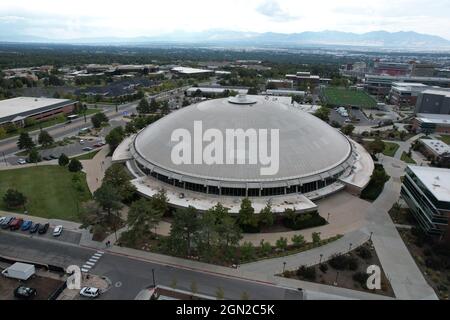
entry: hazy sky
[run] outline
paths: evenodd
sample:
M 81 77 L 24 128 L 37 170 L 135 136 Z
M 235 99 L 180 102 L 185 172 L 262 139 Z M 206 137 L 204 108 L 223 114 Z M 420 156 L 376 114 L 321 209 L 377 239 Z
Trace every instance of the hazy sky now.
M 113 36 L 118 37 L 141 36 L 150 36 L 175 31 L 203 31 L 211 29 L 218 29 L 242 31 L 295 33 L 293 32 L 332 30 L 347 31 L 359 33 L 376 30 L 399 31 L 413 31 L 437 35 L 450 39 L 450 0 L 307 0 L 130 0 L 124 1 L 108 0 L 0 0 L 0 34 L 23 34 L 51 38 L 68 38 Z

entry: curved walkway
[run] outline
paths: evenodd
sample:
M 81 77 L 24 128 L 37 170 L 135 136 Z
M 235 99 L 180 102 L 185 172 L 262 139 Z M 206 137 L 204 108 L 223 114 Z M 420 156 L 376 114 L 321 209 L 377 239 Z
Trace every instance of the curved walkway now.
M 103 179 L 105 175 L 105 171 L 111 166 L 111 157 L 107 157 L 110 151 L 109 145 L 106 145 L 97 153 L 93 159 L 89 160 L 82 160 L 81 162 L 83 166 L 83 170 L 86 174 L 86 178 L 89 189 L 93 194 L 101 186 Z

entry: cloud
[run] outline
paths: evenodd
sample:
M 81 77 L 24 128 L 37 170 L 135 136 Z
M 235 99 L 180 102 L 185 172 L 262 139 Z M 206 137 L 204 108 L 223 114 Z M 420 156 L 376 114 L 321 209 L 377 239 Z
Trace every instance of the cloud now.
M 264 2 L 259 5 L 256 9 L 257 12 L 275 21 L 282 22 L 297 20 L 300 19 L 298 18 L 300 17 L 291 15 L 290 13 L 282 9 L 280 5 L 277 0 L 265 0 Z

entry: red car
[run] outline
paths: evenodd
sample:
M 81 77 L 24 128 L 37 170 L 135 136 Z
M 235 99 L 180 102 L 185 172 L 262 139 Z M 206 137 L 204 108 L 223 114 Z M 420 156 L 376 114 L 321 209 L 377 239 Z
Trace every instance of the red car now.
M 19 219 L 15 218 L 11 223 L 10 226 L 10 230 L 14 231 L 20 229 L 20 228 L 22 225 L 24 221 L 23 219 Z

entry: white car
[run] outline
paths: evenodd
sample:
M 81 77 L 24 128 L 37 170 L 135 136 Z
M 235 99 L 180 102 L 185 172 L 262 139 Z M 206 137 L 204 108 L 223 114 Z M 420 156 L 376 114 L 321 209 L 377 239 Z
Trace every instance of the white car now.
M 23 165 L 27 163 L 24 159 L 19 159 L 17 162 L 18 164 Z
M 89 298 L 95 298 L 99 296 L 100 294 L 100 289 L 92 287 L 85 287 L 80 290 L 80 296 L 86 297 Z
M 59 225 L 60 226 L 56 226 L 53 231 L 53 236 L 56 237 L 60 236 L 63 230 L 63 226 Z
M 2 222 L 7 218 L 5 217 L 0 217 L 0 224 L 4 223 Z
M 82 146 L 85 142 L 85 141 L 81 139 L 80 141 L 79 139 L 79 142 Z

